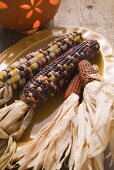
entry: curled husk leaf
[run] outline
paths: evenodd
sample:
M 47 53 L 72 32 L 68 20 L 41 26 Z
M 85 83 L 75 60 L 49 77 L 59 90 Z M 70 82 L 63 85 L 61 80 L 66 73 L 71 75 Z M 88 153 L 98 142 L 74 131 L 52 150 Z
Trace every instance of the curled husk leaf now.
M 11 150 L 14 148 L 12 148 L 15 142 L 12 141 L 15 140 L 17 141 L 22 135 L 25 130 L 29 124 L 32 118 L 33 114 L 34 113 L 32 109 L 27 111 L 28 107 L 23 101 L 17 100 L 12 104 L 8 106 L 3 107 L 5 108 L 0 109 L 0 153 L 1 157 L 0 159 L 3 160 L 5 158 L 7 158 L 7 161 L 5 161 L 5 166 L 9 165 L 7 163 L 7 162 L 9 163 L 8 159 L 9 159 L 11 160 L 10 155 L 11 157 L 15 150 Z M 8 150 L 9 148 L 8 155 L 6 150 Z M 6 156 L 9 155 L 9 157 Z M 1 165 L 2 166 L 3 162 Z M 11 152 L 12 154 L 10 154 Z
M 22 133 L 21 131 L 25 132 L 24 131 L 28 125 L 32 118 L 33 113 L 31 112 L 33 111 L 27 111 L 28 106 L 25 104 L 26 103 L 20 100 L 18 100 L 16 101 L 12 104 L 8 106 L 3 107 L 5 108 L 0 109 L 0 136 L 1 136 L 1 131 L 3 134 L 3 132 L 7 134 L 8 136 L 12 135 L 14 137 L 15 135 L 15 140 L 19 139 L 20 136 L 21 138 Z M 3 139 L 3 137 L 1 137 L 0 138 L 1 139 Z M 18 133 L 18 135 L 15 134 Z
M 12 98 L 12 89 L 11 85 L 8 84 L 0 80 L 0 105 L 1 105 L 5 103 Z

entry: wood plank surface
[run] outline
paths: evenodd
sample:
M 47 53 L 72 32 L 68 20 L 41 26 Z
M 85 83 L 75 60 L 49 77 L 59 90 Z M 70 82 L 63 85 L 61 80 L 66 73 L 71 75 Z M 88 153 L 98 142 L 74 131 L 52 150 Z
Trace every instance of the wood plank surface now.
M 54 25 L 65 26 L 73 26 L 78 25 L 82 26 L 87 27 L 96 31 L 102 34 L 108 39 L 110 43 L 114 46 L 114 0 L 62 0 L 59 10 L 54 20 Z

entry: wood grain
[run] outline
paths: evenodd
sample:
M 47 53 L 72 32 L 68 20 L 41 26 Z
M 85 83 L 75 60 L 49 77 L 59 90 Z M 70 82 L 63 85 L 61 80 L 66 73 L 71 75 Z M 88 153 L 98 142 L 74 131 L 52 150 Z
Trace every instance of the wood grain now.
M 114 46 L 114 6 L 114 0 L 62 0 L 61 5 L 57 14 L 54 20 L 54 25 L 65 26 L 73 26 L 78 25 L 82 26 L 87 27 L 96 31 L 102 34 L 108 39 L 110 43 Z

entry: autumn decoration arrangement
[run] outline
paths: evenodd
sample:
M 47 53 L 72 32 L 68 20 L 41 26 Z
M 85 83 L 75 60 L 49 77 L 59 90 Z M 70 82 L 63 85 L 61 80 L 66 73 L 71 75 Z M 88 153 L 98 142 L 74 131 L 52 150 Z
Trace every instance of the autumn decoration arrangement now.
M 84 40 L 82 33 L 72 32 L 61 36 L 50 43 L 34 52 L 31 53 L 15 62 L 4 70 L 0 72 L 0 103 L 2 108 L 0 110 L 0 169 L 4 170 L 7 169 L 17 169 L 21 170 L 32 169 L 36 170 L 40 169 L 51 170 L 60 170 L 65 164 L 69 170 L 86 170 L 90 169 L 99 170 L 103 170 L 103 153 L 109 142 L 112 160 L 114 156 L 113 141 L 113 135 L 114 127 L 113 129 L 114 109 L 114 84 L 106 81 L 99 73 L 99 69 L 97 65 L 91 63 L 92 60 L 99 54 L 100 46 L 97 40 Z M 45 107 L 45 103 L 59 93 L 64 87 L 67 87 L 64 97 L 64 101 L 57 110 L 55 117 L 39 130 L 35 138 L 20 148 L 17 149 L 17 145 L 20 137 L 26 132 L 34 114 L 35 109 L 41 107 Z M 10 101 L 17 89 L 21 89 L 20 98 L 13 103 L 3 106 L 8 101 Z M 29 10 L 25 17 L 31 18 L 34 12 L 28 4 L 21 5 L 22 10 L 23 9 Z M 41 14 L 43 10 L 39 8 L 40 3 L 44 2 L 39 0 L 39 5 L 37 4 L 34 9 Z M 55 6 L 60 2 L 58 1 L 50 0 L 50 3 Z M 1 7 L 5 10 L 8 4 L 0 3 Z M 31 0 L 31 5 L 34 6 L 35 2 Z

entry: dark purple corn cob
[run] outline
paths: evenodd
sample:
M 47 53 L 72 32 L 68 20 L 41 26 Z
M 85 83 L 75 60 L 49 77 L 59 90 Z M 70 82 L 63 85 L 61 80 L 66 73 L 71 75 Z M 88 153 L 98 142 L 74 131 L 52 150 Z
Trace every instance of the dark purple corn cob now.
M 49 98 L 53 96 L 58 92 L 60 91 L 62 87 L 72 79 L 77 70 L 77 66 L 80 61 L 84 59 L 90 60 L 91 58 L 95 57 L 96 54 L 99 50 L 99 45 L 97 41 L 95 40 L 89 40 L 81 43 L 76 47 L 74 47 L 66 53 L 58 58 L 52 63 L 47 66 L 37 74 L 34 78 L 29 81 L 23 90 L 21 96 L 20 96 L 23 101 L 31 107 L 36 107 L 46 102 Z M 69 56 L 68 54 L 69 52 Z
M 16 89 L 20 86 L 22 86 L 23 87 L 27 81 L 31 78 L 43 68 L 52 61 L 66 51 L 75 45 L 79 44 L 82 40 L 82 36 L 81 34 L 76 32 L 72 32 L 64 35 L 59 38 L 56 39 L 49 44 L 40 49 L 35 52 L 33 52 L 15 62 L 7 68 L 4 70 L 0 72 L 0 80 L 7 83 L 8 84 L 14 89 Z

